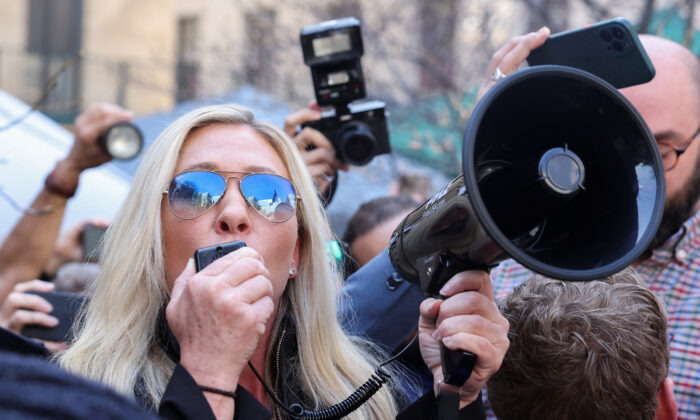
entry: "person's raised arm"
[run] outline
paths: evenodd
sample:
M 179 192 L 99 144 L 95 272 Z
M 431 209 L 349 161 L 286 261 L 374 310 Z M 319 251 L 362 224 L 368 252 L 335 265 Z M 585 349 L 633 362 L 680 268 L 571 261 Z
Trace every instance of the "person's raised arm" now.
M 0 249 L 0 302 L 4 301 L 15 285 L 39 276 L 52 253 L 64 214 L 66 202 L 76 192 L 80 174 L 85 170 L 99 165 L 112 159 L 98 145 L 97 138 L 110 126 L 120 121 L 131 121 L 133 113 L 112 104 L 97 104 L 91 106 L 75 120 L 75 139 L 68 155 L 59 161 L 46 179 L 45 184 L 30 207 L 30 212 L 25 213 L 14 227 Z

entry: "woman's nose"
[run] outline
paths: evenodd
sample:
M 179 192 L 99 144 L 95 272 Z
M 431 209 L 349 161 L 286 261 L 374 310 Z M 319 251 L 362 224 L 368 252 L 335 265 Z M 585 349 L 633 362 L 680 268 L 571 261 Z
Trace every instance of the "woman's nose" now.
M 217 233 L 247 233 L 250 228 L 250 220 L 249 205 L 240 192 L 237 178 L 229 178 L 227 181 L 227 187 L 224 195 L 216 205 L 218 207 L 218 213 L 216 221 L 216 229 Z

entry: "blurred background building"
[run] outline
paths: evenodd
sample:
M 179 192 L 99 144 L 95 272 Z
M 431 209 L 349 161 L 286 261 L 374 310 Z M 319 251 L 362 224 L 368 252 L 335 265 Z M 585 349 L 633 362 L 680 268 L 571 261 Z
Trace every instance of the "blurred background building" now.
M 87 104 L 100 101 L 112 102 L 135 111 L 147 134 L 147 143 L 173 118 L 193 106 L 235 98 L 279 124 L 287 111 L 306 106 L 314 96 L 309 69 L 303 63 L 298 33 L 303 26 L 334 18 L 354 16 L 361 20 L 365 50 L 363 66 L 370 98 L 386 100 L 390 112 L 389 125 L 392 146 L 400 158 L 381 159 L 367 167 L 354 168 L 351 174 L 363 174 L 373 182 L 390 183 L 407 171 L 422 171 L 435 180 L 433 189 L 442 187 L 443 180 L 459 172 L 462 136 L 474 103 L 474 96 L 492 54 L 511 37 L 548 25 L 555 33 L 619 16 L 627 17 L 640 33 L 653 33 L 681 42 L 700 56 L 700 18 L 696 0 L 331 0 L 322 2 L 307 0 L 108 0 L 0 0 L 0 88 L 28 103 L 40 105 L 39 109 L 60 123 L 70 123 Z M 134 163 L 122 166 L 128 172 L 133 171 Z M 46 83 L 59 72 L 52 87 Z
M 174 23 L 174 3 L 168 0 L 131 1 L 123 0 L 106 2 L 94 0 L 3 0 L 0 5 L 0 88 L 29 103 L 35 102 L 41 95 L 51 74 L 72 57 L 82 51 L 82 58 L 63 73 L 41 108 L 49 115 L 62 122 L 70 122 L 86 104 L 98 101 L 114 102 L 130 108 L 140 114 L 170 107 L 176 102 L 170 91 L 175 87 L 174 60 L 173 53 L 176 47 L 176 27 Z
M 582 26 L 611 17 L 624 16 L 636 25 L 639 32 L 659 33 L 677 39 L 700 53 L 700 40 L 696 35 L 696 0 L 384 0 L 334 0 L 322 2 L 299 0 L 276 2 L 268 0 L 109 0 L 0 0 L 0 88 L 30 103 L 39 97 L 47 79 L 62 63 L 81 51 L 82 59 L 63 74 L 43 107 L 51 114 L 69 121 L 84 104 L 99 101 L 116 102 L 141 114 L 165 110 L 180 101 L 220 95 L 244 85 L 253 86 L 295 106 L 303 106 L 313 95 L 308 69 L 303 64 L 298 37 L 300 27 L 332 18 L 354 16 L 362 21 L 366 52 L 363 61 L 371 95 L 400 106 L 444 94 L 457 98 L 477 85 L 491 54 L 510 37 L 547 25 L 555 32 Z

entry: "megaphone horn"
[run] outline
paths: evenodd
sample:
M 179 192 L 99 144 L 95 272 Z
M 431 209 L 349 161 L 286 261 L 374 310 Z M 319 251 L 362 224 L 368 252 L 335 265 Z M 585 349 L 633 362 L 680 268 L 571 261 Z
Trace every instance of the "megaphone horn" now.
M 561 280 L 582 281 L 608 276 L 631 264 L 644 252 L 652 239 L 662 217 L 665 193 L 663 165 L 653 136 L 637 111 L 614 87 L 592 74 L 573 68 L 557 66 L 538 66 L 516 72 L 503 79 L 487 92 L 473 111 L 464 137 L 462 174 L 402 221 L 392 236 L 390 250 L 391 263 L 408 281 L 419 282 L 425 295 L 440 297 L 438 291 L 453 274 L 470 269 L 488 269 L 509 256 L 533 271 Z M 446 382 L 458 385 L 468 378 L 468 368 L 456 368 L 457 375 L 448 372 L 443 363 Z

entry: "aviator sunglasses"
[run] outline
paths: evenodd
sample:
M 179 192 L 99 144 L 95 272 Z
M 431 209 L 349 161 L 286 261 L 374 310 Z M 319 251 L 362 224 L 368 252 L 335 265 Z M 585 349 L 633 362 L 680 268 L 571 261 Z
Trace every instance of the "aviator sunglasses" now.
M 206 171 L 199 170 L 180 173 L 173 178 L 165 194 L 167 194 L 170 211 L 178 218 L 189 220 L 199 217 L 212 207 L 224 196 L 229 179 L 234 178 L 238 179 L 239 190 L 246 202 L 262 216 L 271 222 L 280 223 L 286 221 L 292 217 L 295 212 L 298 199 L 295 190 L 291 182 L 285 178 L 274 174 L 227 171 Z M 234 176 L 224 176 L 224 174 L 237 174 Z

